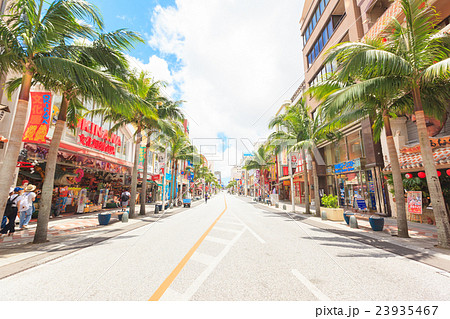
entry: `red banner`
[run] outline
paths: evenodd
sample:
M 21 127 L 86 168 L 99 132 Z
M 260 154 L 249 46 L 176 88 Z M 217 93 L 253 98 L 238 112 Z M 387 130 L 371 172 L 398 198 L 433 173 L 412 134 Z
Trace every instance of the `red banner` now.
M 45 143 L 45 139 L 49 129 L 49 125 L 51 118 L 51 104 L 52 96 L 50 92 L 30 92 L 31 104 L 31 111 L 27 126 L 24 132 L 23 137 L 23 142 L 41 143 Z

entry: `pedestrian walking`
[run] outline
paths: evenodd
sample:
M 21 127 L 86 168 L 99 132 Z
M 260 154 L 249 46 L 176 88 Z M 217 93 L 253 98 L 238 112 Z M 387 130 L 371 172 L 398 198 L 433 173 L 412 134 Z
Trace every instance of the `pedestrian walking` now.
M 207 203 L 208 197 L 207 193 L 206 195 L 205 193 L 205 203 Z
M 37 187 L 31 184 L 28 184 L 24 190 L 24 194 L 22 194 L 18 200 L 18 208 L 19 212 L 20 222 L 19 226 L 20 230 L 27 228 L 28 224 L 31 219 L 34 208 L 33 203 L 36 198 L 36 193 L 33 192 Z
M 130 192 L 129 192 L 126 190 L 125 189 L 122 193 L 120 198 L 121 202 L 122 211 L 125 211 L 129 203 L 129 200 L 131 196 Z
M 15 187 L 17 188 L 14 188 L 8 199 L 4 214 L 4 215 L 7 219 L 7 221 L 6 225 L 2 228 L 0 232 L 3 236 L 3 234 L 8 234 L 8 236 L 11 236 L 15 231 L 15 220 L 17 215 L 18 209 L 17 205 L 21 193 L 23 189 L 19 187 Z

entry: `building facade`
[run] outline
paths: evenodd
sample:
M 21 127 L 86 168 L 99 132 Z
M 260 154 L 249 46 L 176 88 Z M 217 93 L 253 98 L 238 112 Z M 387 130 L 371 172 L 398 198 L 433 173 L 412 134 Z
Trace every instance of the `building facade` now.
M 356 207 L 388 215 L 394 206 L 383 171 L 389 171 L 389 161 L 384 133 L 380 142 L 374 142 L 372 128 L 372 123 L 366 118 L 355 122 L 340 130 L 340 138 L 323 142 L 317 148 L 325 163 L 318 163 L 318 169 L 320 193 L 334 194 L 339 196 L 340 205 L 346 207 Z M 348 41 L 353 42 L 378 37 L 385 29 L 392 17 L 402 21 L 402 13 L 400 8 L 399 1 L 379 0 L 306 0 L 304 6 L 300 23 L 304 46 L 303 51 L 303 57 L 305 68 L 305 87 L 307 88 L 325 78 L 327 74 L 334 70 L 336 66 L 324 64 L 324 57 L 326 50 L 339 43 Z M 400 118 L 393 121 L 393 130 L 402 161 L 407 161 L 401 150 L 403 146 L 413 146 L 417 141 L 417 130 L 414 123 L 414 118 L 410 116 Z M 444 32 L 449 29 L 450 3 L 446 0 L 434 0 L 427 2 L 435 7 L 439 15 L 438 27 Z M 434 132 L 430 132 L 430 136 L 445 137 L 447 132 L 446 120 L 438 121 L 428 119 L 434 127 Z M 311 116 L 314 116 L 318 103 L 310 98 L 307 102 L 311 109 Z

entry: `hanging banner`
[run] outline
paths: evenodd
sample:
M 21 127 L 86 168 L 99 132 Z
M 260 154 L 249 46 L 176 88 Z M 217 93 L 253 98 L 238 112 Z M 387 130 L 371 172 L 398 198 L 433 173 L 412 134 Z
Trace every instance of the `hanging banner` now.
M 142 146 L 140 147 L 139 156 L 139 160 L 138 164 L 139 166 L 143 167 L 143 165 L 145 154 L 146 147 Z
M 27 126 L 24 132 L 23 137 L 23 142 L 41 143 L 45 143 L 45 138 L 48 132 L 51 118 L 51 103 L 52 97 L 50 92 L 30 92 L 31 106 L 31 110 L 30 115 Z
M 420 191 L 408 191 L 407 194 L 407 208 L 409 213 L 412 214 L 422 214 L 422 192 Z

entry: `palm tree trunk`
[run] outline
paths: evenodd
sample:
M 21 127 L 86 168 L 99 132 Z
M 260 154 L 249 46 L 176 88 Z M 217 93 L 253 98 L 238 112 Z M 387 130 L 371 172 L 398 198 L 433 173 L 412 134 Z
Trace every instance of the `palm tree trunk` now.
M 139 157 L 141 138 L 141 130 L 142 129 L 138 128 L 136 134 L 135 155 L 133 167 L 132 177 L 131 184 L 131 194 L 129 210 L 129 217 L 132 218 L 135 216 L 136 194 L 137 192 L 137 183 L 138 167 Z
M 308 170 L 307 165 L 307 161 L 306 154 L 305 150 L 302 149 L 302 157 L 304 161 L 304 176 L 305 196 L 305 212 L 306 214 L 310 214 L 309 192 Z
M 316 217 L 320 217 L 321 216 L 320 211 L 320 203 L 319 184 L 319 180 L 317 172 L 317 164 L 313 155 L 312 153 L 312 162 L 314 185 L 315 208 L 315 215 Z
M 264 169 L 261 169 L 261 196 L 263 203 L 265 199 L 265 182 L 264 173 Z
M 141 194 L 141 198 L 140 215 L 145 215 L 146 213 L 146 201 L 147 185 L 148 165 L 148 153 L 150 145 L 149 141 L 146 145 L 145 150 L 143 166 L 143 176 Z M 149 134 L 148 137 L 149 139 Z
M 172 172 L 171 190 L 170 195 L 169 205 L 170 207 L 173 203 L 174 195 L 174 191 L 175 175 L 176 175 L 175 168 L 176 163 L 175 165 L 176 160 L 174 159 L 172 159 L 172 169 L 171 174 Z
M 46 165 L 44 183 L 43 182 L 37 225 L 33 243 L 36 244 L 47 242 L 47 234 L 49 217 L 51 212 L 51 207 L 54 184 L 54 180 L 57 162 L 57 157 L 60 144 L 65 129 L 66 123 L 68 106 L 70 101 L 67 99 L 67 95 L 65 93 L 62 100 L 61 107 L 58 118 L 50 144 Z
M 404 238 L 409 238 L 408 230 L 407 219 L 404 196 L 404 192 L 403 183 L 398 156 L 394 141 L 390 124 L 390 120 L 386 112 L 383 116 L 384 125 L 385 127 L 388 150 L 392 171 L 394 186 L 395 201 L 397 214 L 397 218 L 398 236 Z
M 415 109 L 416 123 L 417 127 L 422 158 L 426 176 L 427 183 L 434 215 L 435 215 L 438 237 L 438 246 L 445 248 L 450 248 L 450 223 L 448 214 L 446 208 L 440 182 L 438 177 L 432 150 L 426 126 L 424 111 L 423 110 L 419 86 L 413 89 L 413 97 Z
M 10 137 L 7 146 L 7 150 L 3 159 L 3 163 L 0 172 L 0 215 L 2 216 L 4 212 L 10 188 L 14 182 L 14 175 L 13 173 L 16 169 L 18 157 L 19 157 L 26 120 L 31 84 L 33 74 L 30 72 L 26 72 L 23 76 L 21 89 L 14 117 L 14 119 Z

